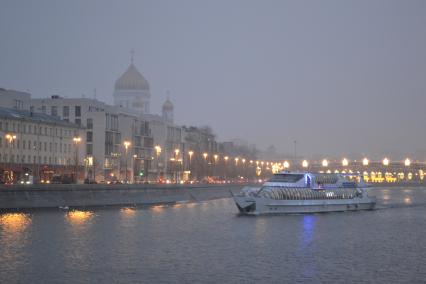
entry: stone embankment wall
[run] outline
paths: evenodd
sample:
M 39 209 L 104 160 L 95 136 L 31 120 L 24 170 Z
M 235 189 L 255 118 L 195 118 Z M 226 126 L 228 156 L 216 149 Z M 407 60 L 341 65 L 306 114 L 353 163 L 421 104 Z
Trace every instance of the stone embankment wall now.
M 231 197 L 231 191 L 235 193 L 239 192 L 244 185 L 170 185 L 166 186 L 146 185 L 44 185 L 18 186 L 0 186 L 0 209 L 19 209 L 36 208 L 73 207 L 108 206 L 117 205 L 144 205 L 179 202 L 192 202 Z

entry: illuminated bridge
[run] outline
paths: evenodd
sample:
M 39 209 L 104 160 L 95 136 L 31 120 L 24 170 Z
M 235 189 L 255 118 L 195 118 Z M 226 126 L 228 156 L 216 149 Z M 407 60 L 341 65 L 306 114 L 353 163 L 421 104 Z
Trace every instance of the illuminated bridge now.
M 426 162 L 412 161 L 408 159 L 404 161 L 390 161 L 386 158 L 381 161 L 370 161 L 366 159 L 359 161 L 348 161 L 346 158 L 341 161 L 330 161 L 326 160 L 309 162 L 305 160 L 300 164 L 301 166 L 296 170 L 304 170 L 316 172 L 333 173 L 352 173 L 361 175 L 366 182 L 377 183 L 426 183 L 425 175 L 426 167 Z M 283 162 L 279 170 L 284 169 L 288 166 L 288 170 L 292 170 L 289 163 Z

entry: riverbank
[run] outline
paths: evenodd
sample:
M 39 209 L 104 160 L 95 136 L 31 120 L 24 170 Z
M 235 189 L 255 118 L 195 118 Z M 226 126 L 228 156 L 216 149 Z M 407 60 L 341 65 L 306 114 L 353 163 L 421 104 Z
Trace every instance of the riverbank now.
M 209 185 L 101 185 L 72 185 L 33 185 L 29 186 L 25 185 L 5 186 L 0 186 L 0 210 L 13 210 L 39 208 L 80 207 L 109 206 L 120 206 L 143 205 L 162 204 L 180 202 L 192 202 L 231 197 L 231 193 L 238 193 L 245 184 Z

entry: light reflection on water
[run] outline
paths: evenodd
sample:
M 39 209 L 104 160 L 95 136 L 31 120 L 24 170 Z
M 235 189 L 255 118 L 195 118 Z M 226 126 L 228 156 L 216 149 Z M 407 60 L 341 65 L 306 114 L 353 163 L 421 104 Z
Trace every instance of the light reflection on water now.
M 0 214 L 0 279 L 5 283 L 41 283 L 48 277 L 55 276 L 58 283 L 64 278 L 66 283 L 139 282 L 151 283 L 162 282 L 176 282 L 195 283 L 214 282 L 218 283 L 257 282 L 281 283 L 309 282 L 328 283 L 330 279 L 337 283 L 356 281 L 361 274 L 365 282 L 392 283 L 399 279 L 408 283 L 419 280 L 419 271 L 426 271 L 426 264 L 422 261 L 426 256 L 426 219 L 420 217 L 426 214 L 426 189 L 411 189 L 405 193 L 404 188 L 372 189 L 372 195 L 376 195 L 383 209 L 361 212 L 245 217 L 239 216 L 235 205 L 230 198 L 198 203 L 181 203 L 164 206 L 112 208 L 107 210 L 37 211 L 30 214 L 18 213 Z
M 313 253 L 314 248 L 313 245 L 314 236 L 315 232 L 315 228 L 317 220 L 317 215 L 304 215 L 301 220 L 302 224 L 302 230 L 300 238 L 300 244 L 299 253 L 304 257 L 305 261 L 302 263 L 303 267 L 303 277 L 310 279 L 314 278 L 316 269 L 315 261 L 312 259 L 314 254 Z
M 121 208 L 120 211 L 121 215 L 125 217 L 130 217 L 128 218 L 134 217 L 136 213 L 136 209 L 134 208 L 128 207 L 124 207 L 126 208 Z
M 314 215 L 304 215 L 302 221 L 303 224 L 301 238 L 301 244 L 302 248 L 306 247 L 312 242 L 313 238 L 316 220 L 317 217 Z
M 94 212 L 90 211 L 83 211 L 77 210 L 73 210 L 71 211 L 70 211 L 65 214 L 65 218 L 69 224 L 73 225 L 74 226 L 78 226 L 86 224 L 93 218 L 94 214 Z
M 20 233 L 26 229 L 31 223 L 31 219 L 29 214 L 19 213 L 5 213 L 7 214 L 0 215 L 0 226 L 4 232 L 4 233 L 9 234 L 15 234 Z
M 162 205 L 153 205 L 155 206 L 151 206 L 151 211 L 155 212 L 156 213 L 163 213 L 164 211 L 164 207 L 166 206 Z

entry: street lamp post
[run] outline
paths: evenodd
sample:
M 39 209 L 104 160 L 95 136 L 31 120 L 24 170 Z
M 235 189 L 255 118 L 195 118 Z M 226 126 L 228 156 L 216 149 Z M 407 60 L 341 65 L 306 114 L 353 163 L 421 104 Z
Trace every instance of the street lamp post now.
M 10 148 L 11 148 L 10 153 L 12 153 L 13 143 L 14 145 L 14 140 L 17 138 L 16 135 L 12 134 L 6 134 L 5 137 L 6 140 L 8 140 Z M 11 157 L 9 157 L 10 171 L 9 175 L 9 179 L 11 179 L 14 177 L 11 175 L 12 169 L 12 164 Z
M 73 141 L 75 145 L 75 167 L 74 171 L 75 179 L 75 183 L 77 183 L 78 177 L 77 179 L 78 171 L 78 146 L 81 141 L 81 137 L 73 137 Z
M 217 162 L 219 157 L 216 153 L 213 157 L 214 157 L 214 169 L 213 171 L 215 172 L 212 174 L 216 176 L 217 174 Z
M 158 145 L 155 146 L 155 147 L 157 162 L 157 183 L 159 179 L 159 157 L 161 153 L 161 149 L 162 150 L 160 146 Z
M 228 168 L 227 170 L 228 165 L 227 164 L 229 157 L 227 156 L 224 157 L 225 165 L 225 171 L 224 175 L 225 179 L 225 182 L 227 182 L 227 172 Z
M 178 164 L 179 160 L 178 157 L 179 159 L 179 154 L 180 150 L 177 148 L 174 150 L 175 154 L 175 180 L 177 185 L 179 181 L 179 169 Z
M 205 169 L 205 177 L 208 177 L 208 166 L 207 161 L 208 153 L 204 152 L 203 155 L 205 162 L 204 161 Z
M 127 185 L 128 181 L 128 149 L 131 144 L 129 141 L 124 141 L 123 144 L 125 148 L 125 182 Z
M 190 180 L 192 179 L 191 176 L 192 176 L 191 165 L 192 160 L 192 156 L 194 153 L 191 149 L 188 153 L 189 157 L 189 163 L 188 167 L 189 165 Z
M 246 160 L 244 157 L 242 160 L 242 174 L 245 179 L 246 177 L 246 169 L 245 164 Z

